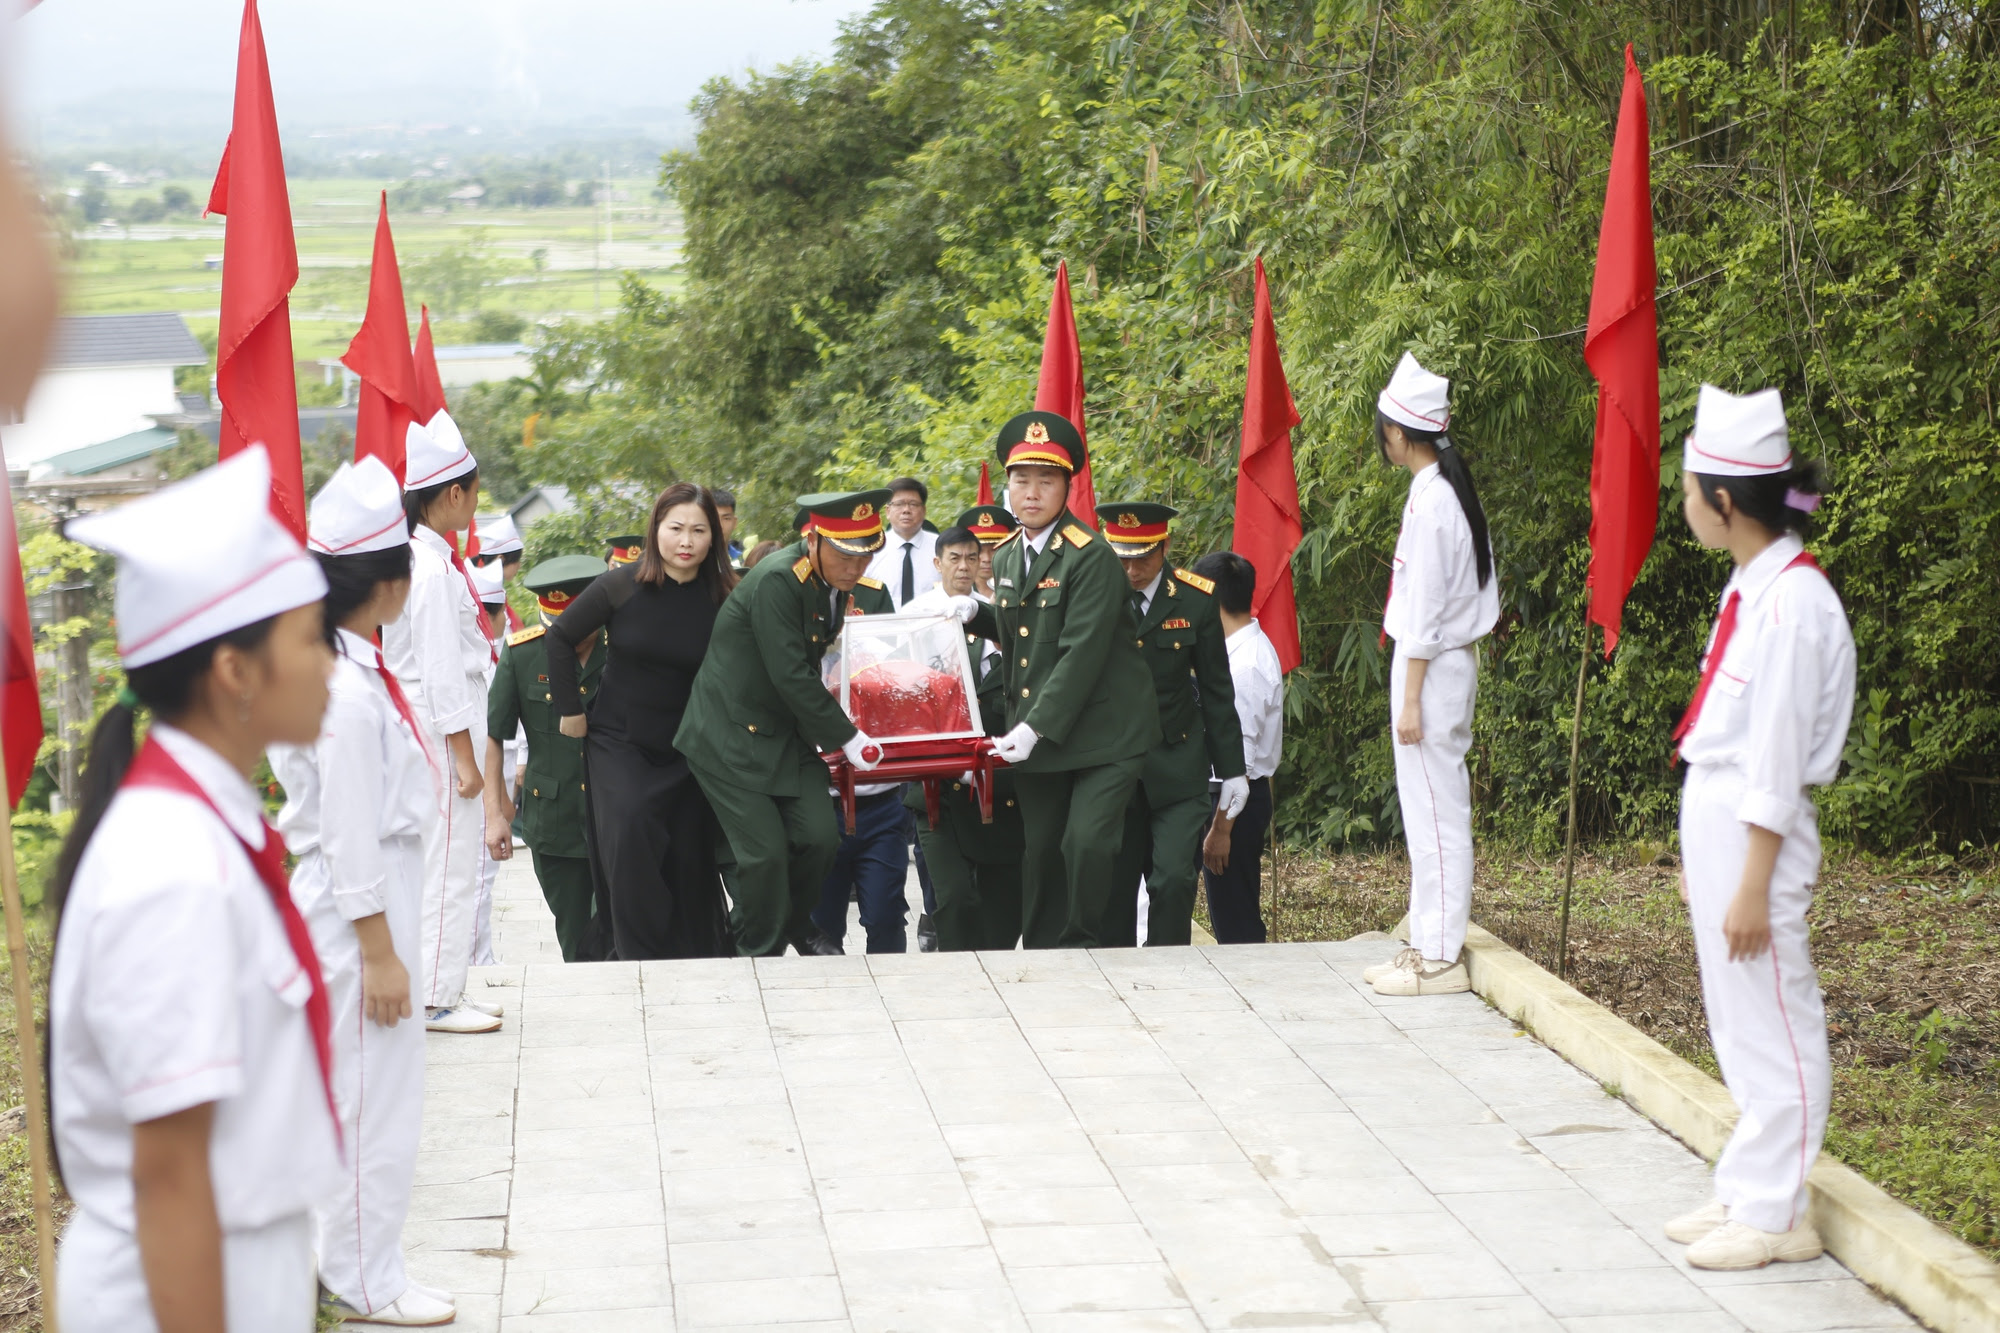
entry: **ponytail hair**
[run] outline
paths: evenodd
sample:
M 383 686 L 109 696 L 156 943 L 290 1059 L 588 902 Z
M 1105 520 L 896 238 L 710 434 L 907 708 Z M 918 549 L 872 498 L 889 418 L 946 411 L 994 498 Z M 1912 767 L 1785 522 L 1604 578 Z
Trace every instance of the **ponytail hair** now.
M 324 603 L 323 637 L 329 646 L 337 644 L 336 631 L 345 620 L 373 597 L 381 584 L 411 579 L 412 550 L 406 542 L 380 550 L 343 555 L 315 551 L 315 556 L 329 587 Z
M 1459 450 L 1446 432 L 1420 430 L 1390 419 L 1378 410 L 1375 425 L 1375 442 L 1384 461 L 1388 461 L 1386 427 L 1393 424 L 1411 441 L 1427 444 L 1435 450 L 1440 473 L 1455 494 L 1471 531 L 1478 585 L 1482 590 L 1492 578 L 1492 554 L 1488 524 L 1468 466 Z
M 1788 471 L 1751 476 L 1727 476 L 1693 473 L 1706 504 L 1719 515 L 1722 511 L 1720 496 L 1726 492 L 1732 500 L 1734 512 L 1752 519 L 1775 534 L 1793 533 L 1803 538 L 1809 536 L 1813 515 L 1826 488 L 1825 470 L 1820 460 L 1798 460 Z

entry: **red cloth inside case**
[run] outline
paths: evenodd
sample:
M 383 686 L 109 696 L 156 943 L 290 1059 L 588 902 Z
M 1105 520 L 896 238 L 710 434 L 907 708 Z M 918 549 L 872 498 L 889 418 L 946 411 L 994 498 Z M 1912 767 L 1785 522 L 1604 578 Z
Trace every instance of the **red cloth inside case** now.
M 853 723 L 869 736 L 884 738 L 972 731 L 971 717 L 961 677 L 954 673 L 936 670 L 918 662 L 893 660 L 874 663 L 854 673 L 848 684 Z

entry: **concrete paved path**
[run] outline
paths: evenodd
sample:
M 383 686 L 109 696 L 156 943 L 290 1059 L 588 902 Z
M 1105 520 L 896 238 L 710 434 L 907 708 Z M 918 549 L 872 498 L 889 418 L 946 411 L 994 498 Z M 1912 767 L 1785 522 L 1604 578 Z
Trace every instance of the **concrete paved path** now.
M 1908 1328 L 1912 1322 L 1828 1259 L 1740 1275 L 1696 1274 L 1658 1233 L 1662 1220 L 1706 1198 L 1703 1163 L 1473 996 L 1385 1001 L 1358 982 L 1381 943 L 563 966 L 524 858 L 502 874 L 498 966 L 480 976 L 509 1013 L 498 1036 L 430 1038 L 427 1120 L 409 1241 L 416 1276 L 460 1293 L 460 1329 L 608 1333 L 731 1325 L 806 1330 L 1164 1330 L 1304 1328 L 1682 1333 Z

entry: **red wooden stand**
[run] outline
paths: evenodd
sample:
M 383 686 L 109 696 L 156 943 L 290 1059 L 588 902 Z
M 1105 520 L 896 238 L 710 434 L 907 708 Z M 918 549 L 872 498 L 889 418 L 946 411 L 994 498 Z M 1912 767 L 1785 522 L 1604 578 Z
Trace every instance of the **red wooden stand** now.
M 919 740 L 878 739 L 884 757 L 876 768 L 858 773 L 841 752 L 822 753 L 840 803 L 846 834 L 856 832 L 855 784 L 920 781 L 924 784 L 926 811 L 931 828 L 937 827 L 940 811 L 939 781 L 969 775 L 982 822 L 991 823 L 993 804 L 993 773 L 1006 764 L 995 754 L 991 737 L 980 736 Z

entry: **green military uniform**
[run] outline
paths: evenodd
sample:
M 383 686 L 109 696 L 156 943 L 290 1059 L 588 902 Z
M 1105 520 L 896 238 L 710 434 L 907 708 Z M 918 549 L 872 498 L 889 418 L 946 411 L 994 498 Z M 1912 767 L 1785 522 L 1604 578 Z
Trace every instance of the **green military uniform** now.
M 971 621 L 972 630 L 1001 644 L 1008 730 L 1024 722 L 1038 737 L 1028 758 L 1014 769 L 1024 828 L 1023 933 L 1028 948 L 1098 946 L 1125 815 L 1144 757 L 1160 736 L 1156 697 L 1137 642 L 1125 576 L 1116 556 L 1088 525 L 1067 513 L 1046 530 L 1040 555 L 1031 552 L 1023 531 L 999 545 L 994 560 L 994 600 Z M 1058 414 L 1030 411 L 1003 426 L 997 450 L 1007 466 L 1057 466 L 1073 473 L 1084 459 L 1083 445 L 1073 426 Z
M 1210 579 L 1164 565 L 1151 601 L 1140 618 L 1137 640 L 1156 686 L 1163 735 L 1146 757 L 1140 784 L 1127 811 L 1115 891 L 1104 932 L 1122 946 L 1136 943 L 1136 905 L 1140 878 L 1145 877 L 1148 902 L 1147 945 L 1188 944 L 1196 886 L 1199 843 L 1210 819 L 1209 774 L 1223 780 L 1245 774 L 1243 746 L 1219 608 Z M 1143 558 L 1164 543 L 1174 510 L 1166 505 L 1125 503 L 1099 506 L 1105 537 L 1123 559 Z M 1140 593 L 1130 590 L 1136 615 Z
M 562 736 L 548 678 L 544 624 L 509 634 L 488 693 L 488 736 L 512 737 L 518 726 L 525 730 L 528 752 L 521 772 L 518 829 L 530 850 L 537 879 L 555 919 L 557 937 L 565 962 L 582 959 L 593 937 L 594 880 L 588 844 L 583 739 Z M 571 598 L 604 571 L 604 562 L 581 554 L 544 561 L 529 571 L 523 582 L 540 597 L 544 617 L 553 618 Z M 579 671 L 579 684 L 586 707 L 594 696 L 608 655 L 600 632 Z
M 748 956 L 774 955 L 808 937 L 810 913 L 838 849 L 840 837 L 826 769 L 818 751 L 839 749 L 857 730 L 822 683 L 820 665 L 855 597 L 838 597 L 816 569 L 808 539 L 768 557 L 751 570 L 720 609 L 674 745 L 690 765 L 724 832 L 729 855 L 719 858 L 732 899 L 731 922 L 739 953 Z M 882 546 L 881 512 L 889 493 L 884 490 L 800 498 L 812 513 L 820 540 L 852 554 L 865 554 Z

